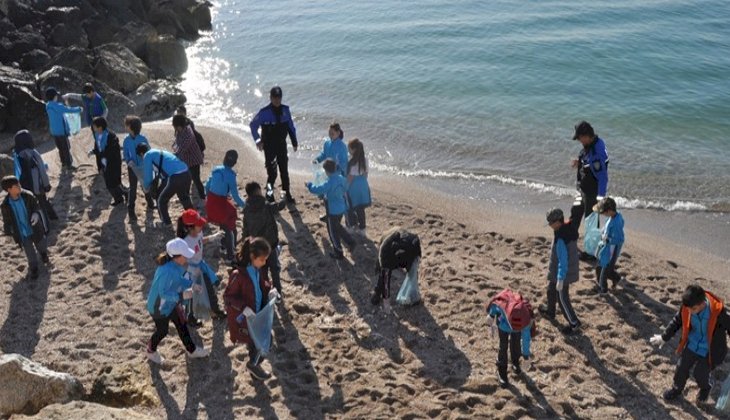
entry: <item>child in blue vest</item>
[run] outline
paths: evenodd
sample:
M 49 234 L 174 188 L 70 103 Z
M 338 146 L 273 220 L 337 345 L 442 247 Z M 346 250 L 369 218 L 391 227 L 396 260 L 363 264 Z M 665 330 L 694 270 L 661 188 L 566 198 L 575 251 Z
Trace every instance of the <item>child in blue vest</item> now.
M 614 288 L 620 283 L 621 277 L 615 270 L 615 266 L 621 251 L 624 241 L 624 220 L 621 214 L 617 210 L 615 201 L 611 197 L 606 197 L 599 202 L 594 206 L 593 210 L 608 218 L 603 227 L 602 238 L 597 251 L 597 258 L 596 277 L 600 293 L 607 293 L 607 279 L 611 279 Z
M 310 192 L 319 196 L 324 196 L 326 205 L 327 215 L 326 213 L 327 226 L 333 250 L 329 255 L 335 259 L 342 259 L 344 256 L 340 240 L 344 241 L 351 253 L 355 250 L 356 242 L 341 224 L 343 216 L 348 211 L 346 195 L 348 187 L 346 180 L 337 169 L 335 161 L 329 158 L 324 161 L 323 167 L 328 177 L 327 182 L 319 186 L 314 186 L 311 182 L 307 182 L 305 185 Z
M 82 107 L 68 107 L 59 101 L 59 92 L 54 88 L 50 87 L 45 91 L 46 105 L 46 110 L 49 121 L 49 130 L 50 134 L 53 138 L 59 153 L 61 163 L 64 170 L 74 170 L 73 161 L 70 149 L 69 137 L 70 133 L 70 128 L 64 117 L 64 113 L 83 113 Z
M 138 182 L 141 186 L 143 182 L 143 161 L 141 157 L 137 155 L 136 150 L 137 146 L 141 144 L 149 145 L 147 138 L 141 134 L 142 122 L 138 116 L 133 115 L 125 117 L 125 127 L 128 133 L 127 137 L 123 140 L 123 159 L 127 167 L 129 183 L 128 196 L 127 200 L 128 204 L 128 213 L 130 222 L 137 220 L 135 209 L 137 186 Z M 156 208 L 154 201 L 149 193 L 144 193 L 148 211 Z
M 505 289 L 494 297 L 487 306 L 488 317 L 487 322 L 493 336 L 496 328 L 499 332 L 499 350 L 497 362 L 499 383 L 505 389 L 509 384 L 507 373 L 507 351 L 509 347 L 513 370 L 517 375 L 522 372 L 520 365 L 520 355 L 527 360 L 531 355 L 530 351 L 534 320 L 531 307 L 528 301 L 523 299 L 521 295 L 515 293 L 509 289 Z
M 106 118 L 108 114 L 108 108 L 102 96 L 96 92 L 94 86 L 90 83 L 85 83 L 82 89 L 83 94 L 70 93 L 63 95 L 63 99 L 68 102 L 68 100 L 75 100 L 83 103 L 84 115 L 86 124 L 92 129 L 92 137 L 96 137 L 92 127 L 93 120 L 98 117 L 102 117 Z M 97 163 L 97 167 L 100 167 L 100 157 L 96 154 Z M 89 151 L 89 155 L 93 154 L 93 150 Z
M 347 169 L 349 209 L 348 216 L 348 226 L 354 229 L 364 236 L 366 227 L 365 208 L 371 206 L 371 199 L 370 190 L 368 182 L 368 165 L 362 142 L 355 138 L 348 143 L 348 149 L 350 153 L 350 158 Z
M 125 196 L 121 178 L 121 151 L 118 138 L 114 132 L 108 129 L 107 122 L 104 117 L 96 117 L 92 123 L 92 127 L 95 137 L 95 143 L 93 151 L 100 165 L 99 170 L 103 175 L 106 187 L 114 199 L 112 206 L 120 205 L 124 202 Z

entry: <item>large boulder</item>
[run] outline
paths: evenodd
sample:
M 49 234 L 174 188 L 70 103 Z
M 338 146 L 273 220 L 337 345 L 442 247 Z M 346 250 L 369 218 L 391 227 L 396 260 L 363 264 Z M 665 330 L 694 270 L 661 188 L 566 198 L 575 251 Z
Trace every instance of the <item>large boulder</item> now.
M 7 12 L 3 13 L 18 27 L 30 24 L 34 24 L 43 20 L 43 14 L 35 9 L 30 5 L 31 1 L 15 0 L 7 0 Z
M 14 161 L 12 157 L 6 154 L 0 154 L 0 179 L 6 176 L 10 175 L 14 175 Z
M 48 53 L 42 50 L 35 49 L 22 55 L 20 61 L 21 68 L 25 70 L 33 70 L 41 68 L 45 66 L 50 62 L 51 58 Z
M 115 34 L 119 31 L 120 26 L 106 18 L 95 18 L 91 19 L 88 19 L 83 23 L 83 27 L 90 41 L 90 47 L 96 47 L 113 42 L 114 42 Z
M 44 16 L 46 21 L 50 24 L 54 26 L 61 23 L 67 23 L 79 22 L 84 16 L 80 8 L 76 6 L 66 7 L 57 7 L 53 6 L 46 9 Z
M 88 399 L 95 402 L 114 407 L 126 407 L 139 406 L 154 407 L 160 404 L 158 395 L 150 377 L 149 372 L 145 372 L 136 365 L 125 365 L 103 366 L 94 382 Z
M 38 33 L 31 32 L 24 30 L 17 30 L 4 34 L 0 40 L 0 61 L 7 62 L 18 61 L 22 55 L 26 53 L 37 49 L 42 50 L 46 49 L 46 43 L 43 37 Z
M 106 44 L 95 49 L 97 60 L 93 75 L 99 80 L 105 83 L 114 89 L 126 94 L 133 91 L 149 80 L 148 74 L 149 70 L 144 62 L 135 55 L 132 51 L 120 44 Z
M 80 382 L 71 375 L 52 371 L 18 354 L 8 354 L 0 356 L 0 381 L 3 385 L 0 389 L 0 414 L 8 415 L 17 413 L 28 414 L 34 414 L 47 405 L 58 403 L 64 403 L 81 398 L 83 394 L 83 388 Z
M 145 57 L 146 51 L 146 47 L 148 42 L 157 38 L 157 32 L 153 26 L 145 22 L 137 21 L 127 22 L 114 36 L 114 41 L 125 46 L 140 58 Z
M 62 50 L 62 51 L 52 58 L 46 68 L 50 68 L 54 66 L 60 66 L 90 74 L 93 73 L 93 58 L 90 54 L 89 50 L 76 46 L 72 46 Z
M 89 40 L 85 31 L 77 22 L 69 22 L 67 23 L 61 23 L 54 26 L 49 36 L 49 42 L 54 45 L 61 47 L 66 47 L 74 45 L 84 48 L 89 47 Z
M 210 7 L 212 6 L 210 2 L 204 1 L 192 6 L 191 11 L 196 21 L 199 30 L 208 31 L 212 30 L 212 19 Z
M 168 118 L 181 105 L 185 104 L 186 98 L 183 92 L 175 83 L 162 79 L 157 79 L 146 83 L 138 88 L 129 98 L 136 103 L 135 113 L 140 116 L 145 120 L 154 120 Z
M 32 129 L 32 128 L 43 129 L 47 128 L 47 120 L 45 112 L 45 104 L 36 97 L 36 86 L 32 76 L 15 68 L 6 66 L 0 66 L 0 96 L 5 97 L 6 103 L 3 109 L 6 116 L 3 129 L 14 131 L 25 128 Z
M 64 404 L 53 404 L 46 407 L 36 414 L 32 416 L 20 415 L 12 415 L 9 420 L 92 420 L 96 419 L 113 420 L 154 420 L 155 418 L 148 415 L 127 409 L 114 408 L 90 402 L 82 401 L 75 401 Z
M 4 131 L 6 127 L 8 117 L 9 109 L 8 99 L 0 94 L 0 132 Z
M 184 46 L 177 40 L 170 36 L 161 36 L 156 39 L 152 40 L 147 44 L 146 55 L 146 62 L 157 77 L 179 77 L 187 70 L 188 64 L 187 58 Z

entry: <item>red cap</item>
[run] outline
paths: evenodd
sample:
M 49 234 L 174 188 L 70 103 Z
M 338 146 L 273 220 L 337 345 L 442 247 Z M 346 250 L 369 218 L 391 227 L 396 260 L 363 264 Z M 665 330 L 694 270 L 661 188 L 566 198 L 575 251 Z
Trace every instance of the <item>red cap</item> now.
M 207 222 L 206 218 L 201 217 L 197 211 L 193 209 L 187 209 L 182 214 L 182 220 L 185 225 L 192 226 L 192 225 L 199 226 L 204 226 Z

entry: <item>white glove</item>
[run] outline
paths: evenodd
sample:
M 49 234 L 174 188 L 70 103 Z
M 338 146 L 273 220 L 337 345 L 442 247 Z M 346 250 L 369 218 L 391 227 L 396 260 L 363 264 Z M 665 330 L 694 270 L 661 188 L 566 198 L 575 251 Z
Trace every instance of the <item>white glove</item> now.
M 208 242 L 209 241 L 212 241 L 220 239 L 224 237 L 225 236 L 225 232 L 223 231 L 218 231 L 218 232 L 214 234 L 207 237 Z
M 657 346 L 660 348 L 665 344 L 665 342 L 661 335 L 657 334 L 653 336 L 649 340 L 652 345 Z
M 556 290 L 558 291 L 562 291 L 564 283 L 564 280 L 558 280 L 556 283 Z
M 106 158 L 102 158 L 101 161 L 102 164 L 105 168 L 107 164 L 107 160 Z
M 31 224 L 35 224 L 39 222 L 40 218 L 39 214 L 37 213 L 33 213 L 31 216 Z
M 193 295 L 192 287 L 191 289 L 187 289 L 183 291 L 183 299 L 191 299 Z
M 280 296 L 277 290 L 272 288 L 268 294 L 268 299 L 270 300 L 275 299 L 279 299 L 280 297 Z
M 604 198 L 604 197 L 599 195 L 599 196 L 596 197 L 597 201 L 598 202 L 602 201 Z
M 255 315 L 254 311 L 249 307 L 246 307 L 243 312 L 244 316 L 247 318 Z

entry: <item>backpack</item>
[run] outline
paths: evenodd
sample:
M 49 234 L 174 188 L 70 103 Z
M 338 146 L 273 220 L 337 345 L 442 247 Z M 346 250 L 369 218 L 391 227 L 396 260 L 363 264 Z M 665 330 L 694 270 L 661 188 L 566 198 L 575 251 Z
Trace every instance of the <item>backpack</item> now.
M 525 299 L 519 294 L 514 292 L 509 289 L 505 289 L 494 296 L 487 306 L 487 308 L 493 304 L 502 309 L 512 330 L 519 331 L 530 325 L 533 320 L 533 310 L 529 301 Z M 532 335 L 534 336 L 536 330 L 533 325 Z
M 206 150 L 206 146 L 203 137 L 197 130 L 193 129 L 193 132 L 195 136 L 196 142 L 201 152 L 203 152 Z

